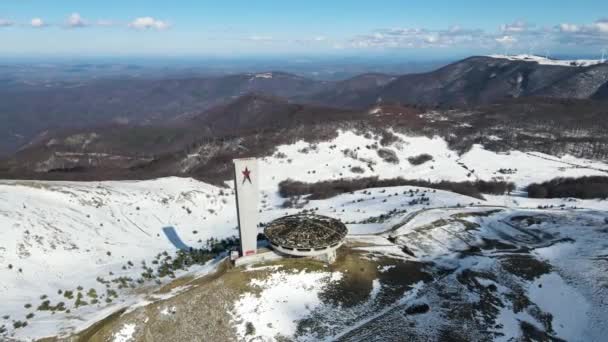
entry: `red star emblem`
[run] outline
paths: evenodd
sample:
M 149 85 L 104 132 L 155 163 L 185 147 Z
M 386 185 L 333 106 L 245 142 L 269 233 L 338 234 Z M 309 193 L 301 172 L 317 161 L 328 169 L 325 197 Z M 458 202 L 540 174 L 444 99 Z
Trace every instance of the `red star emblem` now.
M 244 171 L 242 171 L 243 176 L 243 180 L 242 183 L 244 184 L 246 180 L 247 181 L 251 184 L 252 184 L 251 178 L 250 177 L 251 171 L 246 167 Z

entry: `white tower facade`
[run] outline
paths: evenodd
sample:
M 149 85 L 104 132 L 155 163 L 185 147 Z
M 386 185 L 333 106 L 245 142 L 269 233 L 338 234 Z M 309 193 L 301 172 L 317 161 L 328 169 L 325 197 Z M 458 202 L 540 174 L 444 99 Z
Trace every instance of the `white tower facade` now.
M 259 222 L 259 212 L 258 208 L 259 198 L 258 178 L 259 180 L 258 163 L 257 158 L 245 158 L 243 159 L 237 159 L 233 160 L 235 173 L 235 186 L 237 210 L 238 221 L 241 247 L 241 256 L 247 256 L 256 254 L 257 250 L 257 226 Z

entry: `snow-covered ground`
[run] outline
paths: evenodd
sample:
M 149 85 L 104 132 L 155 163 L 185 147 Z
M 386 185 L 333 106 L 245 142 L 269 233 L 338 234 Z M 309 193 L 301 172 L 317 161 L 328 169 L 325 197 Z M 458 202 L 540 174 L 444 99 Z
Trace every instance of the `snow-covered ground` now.
M 378 175 L 383 178 L 403 177 L 409 179 L 421 179 L 435 181 L 444 180 L 461 181 L 481 179 L 489 180 L 495 177 L 500 177 L 513 182 L 520 186 L 557 177 L 575 177 L 585 175 L 600 175 L 608 173 L 592 168 L 599 168 L 608 171 L 608 165 L 591 160 L 581 159 L 566 155 L 560 158 L 540 153 L 528 153 L 517 151 L 506 153 L 498 153 L 486 150 L 480 145 L 474 145 L 472 149 L 462 156 L 449 149 L 446 142 L 442 138 L 412 137 L 395 134 L 400 140 L 386 147 L 378 145 L 379 137 L 365 137 L 349 131 L 341 133 L 335 140 L 315 144 L 311 144 L 301 141 L 291 145 L 279 146 L 273 157 L 264 158 L 262 165 L 265 172 L 262 176 L 261 185 L 263 189 L 276 189 L 277 182 L 281 179 L 289 178 L 312 182 L 320 180 L 370 176 Z M 406 158 L 418 156 L 423 153 L 430 154 L 434 160 L 417 166 L 411 165 Z M 377 153 L 382 147 L 394 152 L 399 162 L 394 164 L 383 160 Z M 500 174 L 499 169 L 518 169 L 514 174 Z M 361 167 L 363 173 L 353 173 L 351 167 Z M 375 144 L 377 148 L 368 148 Z
M 150 263 L 157 254 L 167 251 L 174 255 L 177 247 L 165 232 L 172 232 L 188 246 L 200 247 L 210 236 L 221 238 L 236 234 L 235 227 L 233 197 L 230 192 L 191 179 L 167 178 L 153 181 L 137 182 L 106 182 L 98 183 L 3 181 L 0 185 L 0 277 L 0 294 L 4 300 L 0 316 L 10 315 L 0 325 L 16 320 L 24 321 L 27 314 L 33 312 L 35 316 L 22 331 L 24 336 L 36 337 L 55 334 L 74 325 L 81 326 L 83 318 L 100 312 L 107 305 L 101 297 L 100 303 L 74 309 L 72 301 L 57 291 L 73 291 L 75 296 L 79 286 L 85 294 L 91 288 L 101 295 L 107 287 L 96 278 L 107 280 L 122 276 L 138 279 L 142 271 L 142 261 Z M 42 303 L 41 295 L 53 305 L 64 301 L 71 314 L 35 310 Z M 133 302 L 129 296 L 119 296 L 110 306 Z M 27 303 L 32 308 L 24 308 Z
M 312 272 L 277 270 L 268 278 L 251 280 L 251 292 L 246 292 L 235 303 L 233 315 L 240 340 L 256 339 L 274 341 L 277 335 L 303 341 L 330 340 L 358 341 L 367 340 L 397 340 L 405 334 L 416 340 L 445 340 L 456 335 L 465 340 L 484 340 L 511 341 L 543 336 L 542 340 L 556 338 L 571 341 L 602 341 L 608 330 L 608 301 L 606 256 L 608 248 L 604 241 L 608 231 L 607 212 L 591 210 L 542 210 L 495 207 L 471 207 L 419 211 L 417 217 L 395 230 L 381 235 L 351 236 L 349 240 L 355 249 L 368 254 L 372 261 L 380 255 L 404 261 L 386 265 L 378 264 L 378 272 L 370 287 L 368 297 L 355 306 L 337 304 L 321 295 L 348 273 L 319 271 Z M 373 306 L 396 289 L 396 279 L 404 280 L 411 277 L 414 283 L 396 300 L 383 306 Z M 425 264 L 423 270 L 431 279 L 416 281 L 416 273 L 407 273 L 407 266 Z M 355 276 L 355 283 L 359 286 L 366 281 Z M 395 278 L 382 276 L 392 271 Z M 402 253 L 402 247 L 407 247 L 410 253 Z M 445 329 L 456 329 L 447 335 Z M 418 311 L 410 308 L 425 308 Z
M 81 329 L 118 308 L 142 301 L 136 290 L 123 289 L 112 303 L 91 304 L 77 308 L 62 292 L 94 289 L 101 295 L 107 287 L 96 278 L 125 277 L 140 278 L 142 261 L 149 262 L 161 252 L 172 253 L 182 246 L 201 247 L 209 237 L 222 238 L 238 234 L 232 188 L 220 188 L 191 179 L 165 178 L 147 181 L 90 182 L 0 181 L 0 296 L 4 299 L 0 314 L 0 324 L 17 338 L 37 338 Z M 443 191 L 404 186 L 363 190 L 323 200 L 303 202 L 300 209 L 282 207 L 284 200 L 277 193 L 277 183 L 288 178 L 310 182 L 342 178 L 376 176 L 383 178 L 402 177 L 412 179 L 457 181 L 498 178 L 515 182 L 520 189 L 530 183 L 547 180 L 559 176 L 602 175 L 608 167 L 605 163 L 566 156 L 560 158 L 539 153 L 512 152 L 500 154 L 489 151 L 478 145 L 462 156 L 448 149 L 446 142 L 440 138 L 412 137 L 396 134 L 399 140 L 387 146 L 379 146 L 380 137 L 358 135 L 352 132 L 341 132 L 335 140 L 314 144 L 300 141 L 290 145 L 279 146 L 273 156 L 262 158 L 260 166 L 261 209 L 263 222 L 304 209 L 315 209 L 318 213 L 332 216 L 347 222 L 351 236 L 380 233 L 412 217 L 410 224 L 423 225 L 424 215 L 414 215 L 424 209 L 479 205 L 534 209 L 540 205 L 548 205 L 604 210 L 608 209 L 608 202 L 597 200 L 536 200 L 518 196 L 487 196 L 485 201 Z M 71 313 L 35 310 L 43 301 L 42 296 L 53 305 L 63 300 Z M 432 154 L 433 160 L 417 166 L 411 165 L 407 159 L 422 153 Z M 378 149 L 389 149 L 399 161 L 385 161 L 378 153 Z M 429 204 L 408 204 L 422 195 L 429 197 Z M 13 330 L 13 321 L 27 321 L 29 326 Z M 262 290 L 274 286 L 269 281 L 258 285 Z M 210 272 L 213 267 L 200 267 L 193 272 Z M 518 169 L 508 174 L 499 173 L 499 169 Z M 34 313 L 34 317 L 26 319 L 27 313 Z M 402 253 L 388 248 L 389 253 Z M 119 336 L 128 336 L 130 329 Z M 143 286 L 157 286 L 146 282 Z
M 488 56 L 490 57 L 518 61 L 526 61 L 535 62 L 539 64 L 548 65 L 578 67 L 590 66 L 605 63 L 605 60 L 599 59 L 586 59 L 568 60 L 564 60 L 552 59 L 535 55 L 522 54 L 518 55 L 506 55 L 497 54 L 493 55 Z
M 294 272 L 277 271 L 268 278 L 261 280 L 254 279 L 250 285 L 261 290 L 261 294 L 245 293 L 235 305 L 235 319 L 244 322 L 237 326 L 237 333 L 240 339 L 246 339 L 247 330 L 247 323 L 251 324 L 255 323 L 257 334 L 264 336 L 274 336 L 278 334 L 285 336 L 293 335 L 297 327 L 297 321 L 306 318 L 321 302 L 318 295 L 322 288 L 329 283 L 338 281 L 341 277 L 341 273 L 319 272 L 308 272 L 304 271 Z
M 421 213 L 416 220 L 412 220 L 392 234 L 407 245 L 417 256 L 419 260 L 431 260 L 438 264 L 445 263 L 451 267 L 457 265 L 459 272 L 472 271 L 479 274 L 478 283 L 486 287 L 493 283 L 497 288 L 496 292 L 504 305 L 494 304 L 501 309 L 496 318 L 502 338 L 497 339 L 506 341 L 519 338 L 521 334 L 520 325 L 523 320 L 544 331 L 542 319 L 546 313 L 551 315 L 551 327 L 555 336 L 570 341 L 601 341 L 608 331 L 605 319 L 608 315 L 608 291 L 605 286 L 607 266 L 604 259 L 608 246 L 603 242 L 608 231 L 608 213 L 605 206 L 602 211 L 590 210 L 541 210 L 503 209 L 487 217 L 465 214 L 479 212 L 479 208 L 460 209 L 447 214 L 445 210 L 431 210 Z M 515 291 L 520 291 L 532 303 L 523 310 L 509 304 Z M 479 225 L 474 231 L 453 221 L 449 222 L 449 217 L 462 217 Z M 473 253 L 463 258 L 459 251 L 467 250 L 468 245 L 485 245 L 484 253 Z M 506 270 L 518 277 L 505 276 L 504 265 L 513 265 Z M 535 262 L 546 263 L 547 267 L 531 267 Z M 492 245 L 493 241 L 499 241 L 505 245 Z M 531 263 L 527 264 L 528 252 Z M 525 220 L 535 218 L 534 222 Z

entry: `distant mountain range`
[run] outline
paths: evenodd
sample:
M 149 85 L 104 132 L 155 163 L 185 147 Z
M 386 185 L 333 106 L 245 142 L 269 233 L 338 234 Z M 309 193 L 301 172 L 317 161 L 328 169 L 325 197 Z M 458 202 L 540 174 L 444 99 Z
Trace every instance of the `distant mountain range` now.
M 303 124 L 320 123 L 343 119 L 347 120 L 361 117 L 363 112 L 354 110 L 304 104 L 292 103 L 280 97 L 266 95 L 262 93 L 250 93 L 240 97 L 229 103 L 212 108 L 181 123 L 191 126 L 209 129 L 209 134 L 220 135 L 240 134 L 246 130 L 281 128 Z
M 354 97 L 351 93 L 337 95 L 333 100 L 347 105 L 356 106 L 370 105 L 376 102 L 411 104 L 430 106 L 451 106 L 466 107 L 499 102 L 509 98 L 534 97 L 566 98 L 585 99 L 589 98 L 600 99 L 607 99 L 604 89 L 608 83 L 608 64 L 604 63 L 581 67 L 577 66 L 545 65 L 534 61 L 487 57 L 472 57 L 428 73 L 403 75 L 377 87 L 370 88 Z
M 46 88 L 0 88 L 0 117 L 3 123 L 0 127 L 0 154 L 14 152 L 16 148 L 30 141 L 35 135 L 50 129 L 60 129 L 70 127 L 84 127 L 112 123 L 150 124 L 159 123 L 185 116 L 195 115 L 220 104 L 224 104 L 251 92 L 263 93 L 269 95 L 290 98 L 320 91 L 327 86 L 326 82 L 312 80 L 294 75 L 277 72 L 254 74 L 242 74 L 219 77 L 180 79 L 146 80 L 121 79 L 96 81 L 74 86 L 59 85 Z
M 320 81 L 280 72 L 253 73 L 218 77 L 164 80 L 102 80 L 75 87 L 57 86 L 46 89 L 0 89 L 0 115 L 4 124 L 0 128 L 0 151 L 12 156 L 0 162 L 0 177 L 70 178 L 76 172 L 85 178 L 146 178 L 155 175 L 187 174 L 197 176 L 207 175 L 218 160 L 228 161 L 236 154 L 268 154 L 275 145 L 297 137 L 320 140 L 342 125 L 385 128 L 396 126 L 421 133 L 444 135 L 457 148 L 469 146 L 483 132 L 492 132 L 520 148 L 533 146 L 551 151 L 552 143 L 543 139 L 556 134 L 549 126 L 563 127 L 563 131 L 580 126 L 587 134 L 571 133 L 569 139 L 577 138 L 582 146 L 603 146 L 606 132 L 604 123 L 608 114 L 608 63 L 560 64 L 532 58 L 471 57 L 432 72 L 399 76 L 371 73 L 336 82 Z M 574 149 L 572 141 L 558 146 L 557 153 Z M 513 131 L 517 128 L 528 133 L 525 137 Z M 212 173 L 216 176 L 221 168 L 215 168 Z

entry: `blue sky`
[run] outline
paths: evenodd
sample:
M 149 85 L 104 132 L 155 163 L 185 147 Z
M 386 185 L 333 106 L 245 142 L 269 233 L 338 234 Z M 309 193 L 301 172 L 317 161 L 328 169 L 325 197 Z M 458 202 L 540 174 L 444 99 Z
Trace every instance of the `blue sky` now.
M 84 56 L 95 55 L 116 56 L 191 56 L 296 55 L 377 55 L 401 53 L 408 55 L 445 57 L 480 53 L 599 54 L 602 48 L 608 48 L 608 1 L 457 1 L 437 0 L 415 1 L 372 1 L 342 0 L 272 1 L 266 0 L 248 1 L 226 0 L 222 1 L 190 0 L 177 1 L 109 0 L 99 1 L 65 0 L 1 0 L 0 5 L 0 54 L 5 56 L 16 55 L 39 56 L 51 55 Z

